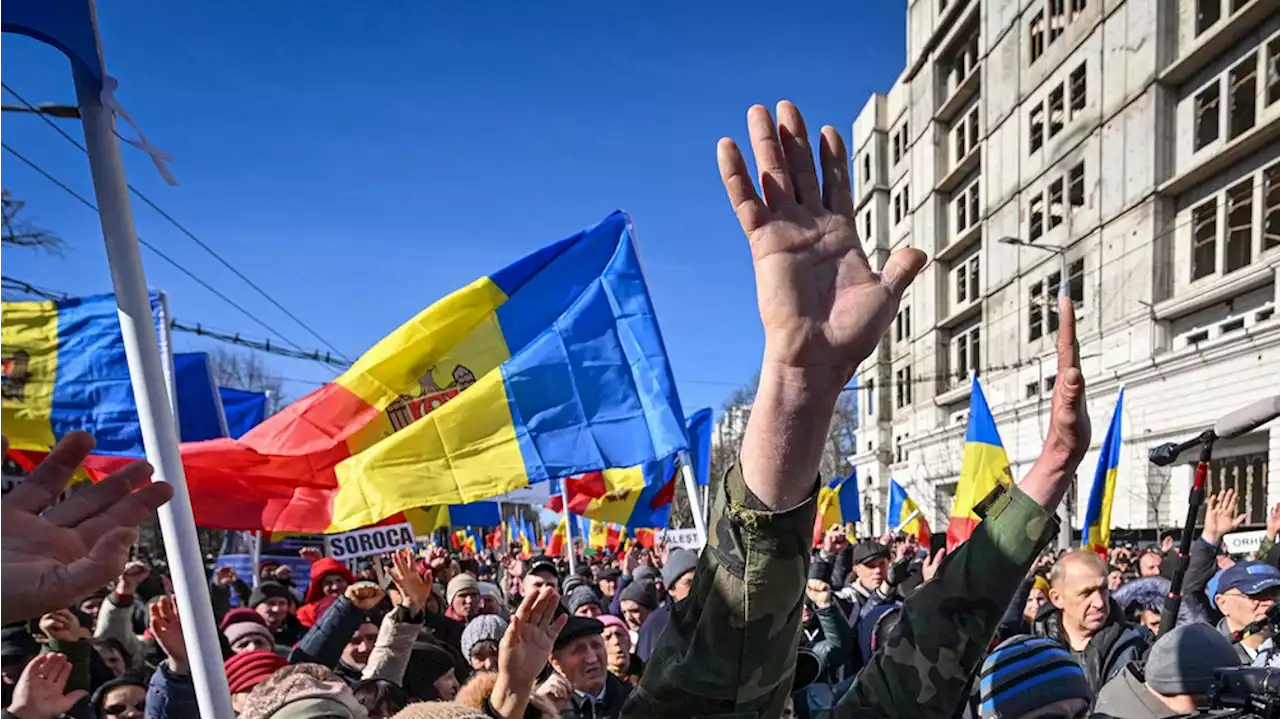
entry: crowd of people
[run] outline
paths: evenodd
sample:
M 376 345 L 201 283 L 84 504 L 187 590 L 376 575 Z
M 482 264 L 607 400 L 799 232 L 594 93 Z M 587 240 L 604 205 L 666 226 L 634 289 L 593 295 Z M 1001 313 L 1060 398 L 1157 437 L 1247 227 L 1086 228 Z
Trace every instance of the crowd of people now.
M 854 229 L 847 154 L 834 128 L 819 133 L 820 183 L 803 118 L 785 101 L 776 121 L 763 106 L 749 110 L 748 124 L 760 179 L 758 192 L 736 145 L 725 138 L 717 150 L 722 179 L 752 251 L 765 343 L 759 386 L 739 460 L 723 477 L 712 502 L 707 545 L 699 552 L 663 547 L 581 558 L 572 572 L 561 559 L 502 552 L 403 551 L 356 568 L 313 553 L 304 592 L 285 567 L 260 564 L 259 577 L 240 577 L 224 567 L 209 576 L 227 682 L 241 719 L 487 717 L 980 717 L 994 719 L 1176 717 L 1203 707 L 1224 668 L 1280 666 L 1270 624 L 1280 587 L 1280 507 L 1270 514 L 1266 541 L 1253 558 L 1227 556 L 1221 539 L 1243 523 L 1233 491 L 1213 495 L 1186 563 L 1181 610 L 1173 630 L 1160 632 L 1164 601 L 1182 567 L 1170 544 L 1134 550 L 1048 552 L 1059 530 L 1055 516 L 1092 438 L 1071 302 L 1059 301 L 1057 372 L 1046 440 L 1039 457 L 1018 484 L 1002 484 L 973 509 L 982 520 L 954 551 L 931 553 L 905 536 L 851 542 L 844 528 L 833 527 L 813 546 L 819 462 L 836 399 L 885 332 L 904 292 L 926 261 L 921 251 L 903 248 L 871 268 Z M 53 505 L 93 446 L 88 436 L 74 432 L 1 501 L 4 712 L 11 717 L 198 717 L 187 644 L 163 565 L 130 560 L 138 522 L 171 497 L 139 462 Z M 1280 675 L 1261 686 L 1274 694 Z

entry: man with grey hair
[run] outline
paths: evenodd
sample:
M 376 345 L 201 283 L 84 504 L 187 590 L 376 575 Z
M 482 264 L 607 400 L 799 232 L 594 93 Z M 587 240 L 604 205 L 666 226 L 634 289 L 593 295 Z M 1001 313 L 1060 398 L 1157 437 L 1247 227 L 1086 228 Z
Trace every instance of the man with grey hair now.
M 1036 617 L 1033 624 L 1034 634 L 1059 641 L 1083 668 L 1091 689 L 1096 692 L 1146 650 L 1146 640 L 1137 630 L 1125 622 L 1123 614 L 1111 599 L 1107 578 L 1107 565 L 1099 556 L 1090 551 L 1078 550 L 1063 555 L 1049 572 L 1049 603 Z

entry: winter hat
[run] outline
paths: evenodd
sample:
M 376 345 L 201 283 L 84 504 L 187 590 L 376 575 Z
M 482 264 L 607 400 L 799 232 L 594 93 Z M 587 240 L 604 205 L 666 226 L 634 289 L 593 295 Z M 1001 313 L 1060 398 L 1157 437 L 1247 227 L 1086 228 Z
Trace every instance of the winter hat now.
M 310 568 L 310 580 L 305 599 L 306 604 L 317 602 L 324 597 L 323 580 L 330 575 L 337 575 L 343 577 L 348 584 L 353 584 L 357 581 L 352 573 L 343 562 L 326 556 L 312 564 Z
M 616 627 L 626 632 L 628 629 L 624 621 L 620 618 L 611 614 L 602 614 L 596 618 L 605 628 L 612 627 L 610 626 Z
M 479 584 L 475 578 L 468 574 L 462 573 L 450 580 L 447 586 L 446 593 L 446 603 L 451 606 L 455 597 L 459 594 L 464 592 L 468 592 L 479 595 Z
M 266 627 L 265 620 L 255 610 L 248 608 L 241 607 L 230 610 L 226 613 L 219 624 L 219 628 L 224 630 L 233 624 L 244 622 L 251 622 Z
M 468 622 L 461 635 L 460 646 L 464 658 L 470 659 L 472 650 L 479 643 L 485 641 L 500 642 L 509 625 L 507 621 L 496 615 L 481 615 Z
M 599 635 L 603 632 L 604 626 L 598 619 L 569 615 L 567 622 L 561 630 L 554 643 L 554 650 L 558 651 L 577 638 L 593 635 Z
M 1079 699 L 1083 701 L 1082 708 L 1088 708 L 1094 697 L 1082 668 L 1059 643 L 1051 639 L 1018 634 L 1001 643 L 991 652 L 983 663 L 979 677 L 980 703 L 979 712 L 982 719 L 1013 719 L 1051 703 L 1068 699 Z
M 653 611 L 657 609 L 659 602 L 657 589 L 653 583 L 645 581 L 637 580 L 627 586 L 621 593 L 620 601 L 634 601 L 639 605 Z
M 259 583 L 257 587 L 252 590 L 249 601 L 249 608 L 255 608 L 268 599 L 277 597 L 286 599 L 292 604 L 296 603 L 296 596 L 284 585 L 278 582 L 272 581 L 264 581 Z
M 5 659 L 34 657 L 39 651 L 38 644 L 24 623 L 5 626 L 0 634 L 0 653 Z
M 669 588 L 674 586 L 679 579 L 685 574 L 695 570 L 698 560 L 698 555 L 686 548 L 679 547 L 670 551 L 663 567 L 661 576 L 665 586 Z
M 411 704 L 394 715 L 392 719 L 487 719 L 488 715 L 481 711 L 451 702 L 419 702 Z
M 457 668 L 457 660 L 447 649 L 440 645 L 426 642 L 416 642 L 413 647 L 409 662 L 404 677 L 403 687 L 408 694 L 411 700 L 434 701 L 440 699 L 433 683 L 448 672 Z
M 1047 597 L 1051 588 L 1047 579 L 1041 575 L 1037 575 L 1033 581 L 1033 589 L 1038 589 Z
M 223 631 L 229 646 L 233 647 L 238 642 L 247 637 L 255 635 L 262 637 L 270 645 L 274 646 L 275 640 L 270 630 L 263 624 L 246 621 L 241 621 L 227 626 Z
M 1113 593 L 1112 598 L 1126 616 L 1137 606 L 1160 614 L 1163 610 L 1164 601 L 1170 591 L 1171 581 L 1159 576 L 1138 578 L 1128 581 Z M 1183 601 L 1180 606 L 1177 625 L 1208 621 L 1199 602 L 1189 602 Z M 1215 588 L 1211 582 L 1210 589 Z
M 1214 682 L 1216 669 L 1240 666 L 1240 659 L 1227 638 L 1210 624 L 1188 624 L 1179 626 L 1159 637 L 1149 650 L 1145 667 L 1145 682 L 1149 688 L 1165 696 L 1187 694 L 1203 697 Z
M 632 573 L 633 583 L 651 582 L 659 578 L 659 573 L 657 569 L 647 565 L 643 565 L 635 568 Z
M 286 666 L 255 686 L 248 694 L 239 717 L 245 719 L 309 719 L 319 716 L 331 716 L 346 719 L 367 719 L 367 712 L 357 700 L 348 685 L 327 668 L 315 663 L 300 663 Z
M 231 694 L 248 691 L 282 667 L 289 665 L 287 659 L 271 651 L 252 651 L 233 655 L 225 661 L 224 668 Z
M 576 614 L 577 609 L 587 604 L 596 604 L 599 608 L 600 604 L 599 597 L 591 587 L 586 585 L 580 585 L 568 591 L 563 600 L 565 606 L 569 613 Z
M 576 574 L 571 574 L 565 578 L 561 584 L 561 594 L 566 596 L 576 589 L 588 585 L 588 581 Z

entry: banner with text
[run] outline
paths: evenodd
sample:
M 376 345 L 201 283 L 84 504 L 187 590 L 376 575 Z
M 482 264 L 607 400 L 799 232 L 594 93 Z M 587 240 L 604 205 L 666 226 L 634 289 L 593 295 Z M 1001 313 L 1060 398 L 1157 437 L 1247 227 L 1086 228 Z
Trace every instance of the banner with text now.
M 414 546 L 415 540 L 412 527 L 409 522 L 363 529 L 325 536 L 325 548 L 328 556 L 341 561 L 392 552 L 399 549 Z

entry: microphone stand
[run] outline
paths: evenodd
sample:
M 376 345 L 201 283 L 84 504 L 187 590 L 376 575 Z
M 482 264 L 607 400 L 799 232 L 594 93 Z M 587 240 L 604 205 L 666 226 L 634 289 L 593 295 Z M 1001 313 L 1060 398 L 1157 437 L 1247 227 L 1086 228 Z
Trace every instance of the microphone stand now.
M 1187 513 L 1178 549 L 1178 557 L 1170 587 L 1163 606 L 1158 634 L 1162 635 L 1174 628 L 1183 598 L 1181 593 L 1185 572 L 1189 564 L 1189 555 L 1198 514 L 1204 502 L 1205 494 L 1205 487 L 1209 472 L 1213 446 L 1216 436 L 1212 430 L 1208 430 L 1190 444 L 1200 443 L 1202 445 L 1189 500 Z

